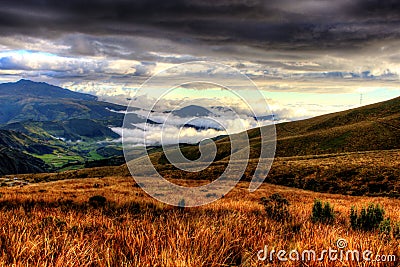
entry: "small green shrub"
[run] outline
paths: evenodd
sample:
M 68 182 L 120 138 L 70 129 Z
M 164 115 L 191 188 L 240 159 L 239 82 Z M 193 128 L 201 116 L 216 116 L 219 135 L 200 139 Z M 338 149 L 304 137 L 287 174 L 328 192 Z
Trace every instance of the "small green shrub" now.
M 267 215 L 270 218 L 277 221 L 287 221 L 292 218 L 291 217 L 288 208 L 290 204 L 288 200 L 277 193 L 273 193 L 270 197 L 267 198 L 263 197 L 261 199 L 261 204 L 263 205 Z
M 312 215 L 311 219 L 313 222 L 317 222 L 329 224 L 333 223 L 335 219 L 335 214 L 334 210 L 332 206 L 329 202 L 322 203 L 320 199 L 315 199 L 314 204 L 312 210 Z
M 378 229 L 380 225 L 384 219 L 384 215 L 385 213 L 384 209 L 377 204 L 376 205 L 372 204 L 369 204 L 368 208 L 363 207 L 360 212 L 360 213 L 353 207 L 351 208 L 350 215 L 350 223 L 352 228 L 354 229 L 358 229 L 366 231 L 370 231 Z
M 391 223 L 390 218 L 386 218 L 386 219 L 382 221 L 379 225 L 379 232 L 384 235 L 390 235 L 392 229 L 391 227 Z
M 358 216 L 357 211 L 354 206 L 352 206 L 350 212 L 350 224 L 353 229 L 357 229 L 358 222 L 357 222 L 358 220 Z

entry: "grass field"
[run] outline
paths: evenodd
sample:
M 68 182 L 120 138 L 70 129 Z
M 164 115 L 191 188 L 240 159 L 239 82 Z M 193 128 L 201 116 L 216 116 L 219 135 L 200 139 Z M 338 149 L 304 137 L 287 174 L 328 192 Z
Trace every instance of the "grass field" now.
M 400 241 L 393 233 L 387 234 L 376 231 L 353 230 L 350 226 L 349 215 L 351 206 L 362 207 L 371 202 L 380 204 L 386 210 L 385 217 L 390 217 L 393 228 L 400 219 L 400 199 L 382 197 L 348 196 L 336 194 L 325 194 L 275 185 L 265 184 L 254 193 L 248 193 L 248 182 L 240 182 L 236 188 L 223 198 L 212 204 L 196 208 L 180 208 L 168 206 L 155 201 L 145 194 L 130 177 L 116 176 L 109 176 L 100 178 L 72 179 L 31 184 L 23 187 L 0 187 L 0 266 L 210 266 L 399 266 Z M 339 237 L 347 240 L 347 249 L 369 250 L 382 255 L 396 255 L 397 261 L 388 263 L 370 262 L 314 260 L 281 262 L 276 259 L 263 261 L 258 260 L 257 253 L 267 245 L 269 249 L 299 250 L 313 249 L 319 252 L 325 249 L 334 248 Z M 269 196 L 274 193 L 278 193 L 290 202 L 289 211 L 293 219 L 285 221 L 277 221 L 267 216 L 263 207 L 260 203 L 260 198 Z M 337 215 L 333 224 L 315 223 L 310 219 L 314 198 L 331 202 Z M 203 181 L 178 180 L 180 184 L 195 186 Z M 106 202 L 89 201 L 89 198 L 97 195 L 106 197 Z
M 279 157 L 275 158 L 270 171 L 266 179 L 268 183 L 283 185 L 320 192 L 333 193 L 339 193 L 349 195 L 360 195 L 400 197 L 400 170 L 399 166 L 400 160 L 400 150 L 383 150 L 379 151 L 349 152 L 342 153 L 286 157 Z M 158 153 L 151 154 L 157 170 L 164 176 L 174 179 L 184 178 L 189 179 L 200 179 L 218 177 L 225 169 L 229 161 L 227 160 L 222 160 L 215 162 L 205 169 L 199 172 L 188 173 L 182 171 L 170 164 L 156 164 L 158 161 Z M 243 177 L 244 180 L 250 180 L 258 163 L 258 159 L 250 159 Z M 137 162 L 139 167 L 140 161 Z
M 77 155 L 54 154 L 45 154 L 43 155 L 35 155 L 36 157 L 41 159 L 47 163 L 48 164 L 55 168 L 59 168 L 63 166 L 68 163 L 74 162 L 79 162 L 83 161 L 83 158 L 81 156 Z

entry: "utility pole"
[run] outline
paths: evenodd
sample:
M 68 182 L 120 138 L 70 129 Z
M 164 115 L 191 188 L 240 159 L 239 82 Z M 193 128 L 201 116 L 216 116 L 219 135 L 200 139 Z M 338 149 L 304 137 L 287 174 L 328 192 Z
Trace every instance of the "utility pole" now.
M 360 107 L 362 105 L 363 95 L 361 92 L 360 97 Z

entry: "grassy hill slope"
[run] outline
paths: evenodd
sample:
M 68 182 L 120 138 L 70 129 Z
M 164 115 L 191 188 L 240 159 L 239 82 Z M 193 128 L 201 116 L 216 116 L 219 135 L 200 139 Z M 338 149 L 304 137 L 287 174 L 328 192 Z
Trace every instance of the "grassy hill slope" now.
M 38 154 L 51 152 L 51 148 L 38 142 L 30 137 L 20 133 L 9 131 L 0 130 L 0 174 L 19 173 L 34 173 L 48 171 L 49 168 L 43 160 L 33 157 L 28 153 L 34 153 Z M 27 153 L 21 152 L 26 151 Z
M 304 120 L 277 124 L 276 129 L 277 138 L 276 157 L 285 157 L 307 155 L 315 155 L 345 152 L 398 149 L 400 148 L 400 97 L 387 101 L 345 111 L 320 116 Z M 256 128 L 248 131 L 251 149 L 250 158 L 258 158 L 261 146 L 260 130 Z M 215 139 L 218 150 L 216 158 L 228 160 L 231 153 L 229 137 Z M 188 159 L 195 159 L 199 157 L 199 153 L 198 146 L 182 146 L 181 151 Z M 157 162 L 161 164 L 169 163 L 163 154 L 153 155 L 153 157 L 158 157 Z
M 94 140 L 104 140 L 107 138 L 114 139 L 119 138 L 119 135 L 115 133 L 107 127 L 102 124 L 104 123 L 88 119 L 70 119 L 72 120 L 58 121 L 44 121 L 40 122 L 34 121 L 17 122 L 8 124 L 0 128 L 3 129 L 16 131 L 38 138 L 45 139 L 54 139 L 54 137 L 74 141 L 81 140 L 85 141 Z
M 277 139 L 276 158 L 266 181 L 273 183 L 322 192 L 343 193 L 354 195 L 389 195 L 395 197 L 400 197 L 398 162 L 399 162 L 398 152 L 400 148 L 400 97 L 391 100 L 346 111 L 329 114 L 305 120 L 285 123 L 276 125 Z M 205 179 L 213 180 L 223 173 L 229 161 L 231 150 L 229 137 L 216 139 L 217 151 L 216 160 L 209 167 L 198 173 L 183 172 L 169 163 L 164 153 L 158 151 L 150 155 L 152 161 L 160 173 L 166 178 Z M 258 162 L 261 144 L 259 128 L 247 131 L 250 141 L 250 160 L 242 179 L 247 180 L 251 179 Z M 197 145 L 183 145 L 180 150 L 189 159 L 194 160 L 199 158 L 200 153 Z

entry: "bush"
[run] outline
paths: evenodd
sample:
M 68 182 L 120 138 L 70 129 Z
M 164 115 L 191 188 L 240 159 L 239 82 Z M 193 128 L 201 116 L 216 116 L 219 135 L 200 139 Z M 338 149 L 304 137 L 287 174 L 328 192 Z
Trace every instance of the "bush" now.
M 368 208 L 363 207 L 360 212 L 360 213 L 353 207 L 351 208 L 350 215 L 350 219 L 351 227 L 354 229 L 360 229 L 365 231 L 369 231 L 376 230 L 380 225 L 384 219 L 384 215 L 385 213 L 384 209 L 377 204 L 376 205 L 372 204 L 369 204 Z
M 89 198 L 89 204 L 94 207 L 101 207 L 105 206 L 107 200 L 106 199 L 104 196 L 96 195 Z
M 288 206 L 290 205 L 289 201 L 276 192 L 269 197 L 268 198 L 262 197 L 261 200 L 261 204 L 263 205 L 267 215 L 270 218 L 277 221 L 288 221 L 291 217 L 290 212 L 289 214 Z
M 311 218 L 313 222 L 318 222 L 323 223 L 330 224 L 334 222 L 335 216 L 334 210 L 330 203 L 328 202 L 322 203 L 320 199 L 315 199 L 314 204 L 312 210 L 312 216 Z
M 391 232 L 391 223 L 390 218 L 387 218 L 381 222 L 379 226 L 379 231 L 381 234 L 389 236 Z

